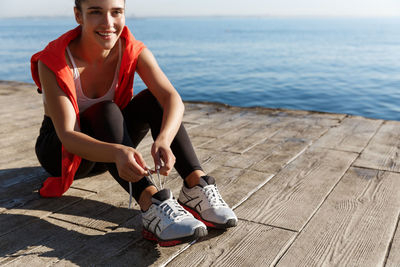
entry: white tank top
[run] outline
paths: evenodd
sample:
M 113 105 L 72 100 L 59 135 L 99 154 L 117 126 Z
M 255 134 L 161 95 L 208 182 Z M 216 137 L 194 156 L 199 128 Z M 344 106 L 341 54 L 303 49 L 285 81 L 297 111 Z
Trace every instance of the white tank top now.
M 121 42 L 119 42 L 119 56 L 116 70 L 115 71 L 114 78 L 111 86 L 107 93 L 101 97 L 97 98 L 90 98 L 84 95 L 82 88 L 79 72 L 71 53 L 69 48 L 67 45 L 67 52 L 71 63 L 73 67 L 73 75 L 76 91 L 78 108 L 81 113 L 91 106 L 99 102 L 106 101 L 111 101 L 114 99 L 115 91 L 118 83 L 119 69 L 121 61 Z

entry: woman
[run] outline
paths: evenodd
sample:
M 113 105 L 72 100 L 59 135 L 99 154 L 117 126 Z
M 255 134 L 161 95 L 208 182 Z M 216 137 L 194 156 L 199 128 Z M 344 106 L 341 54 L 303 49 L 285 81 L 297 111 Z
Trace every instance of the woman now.
M 143 236 L 149 240 L 158 241 L 161 246 L 169 246 L 192 240 L 207 234 L 207 227 L 224 228 L 236 226 L 238 219 L 218 193 L 214 179 L 203 172 L 181 121 L 183 116 L 184 106 L 179 95 L 159 67 L 151 52 L 140 41 L 136 41 L 125 25 L 125 0 L 76 0 L 74 11 L 79 26 L 50 43 L 44 50 L 34 55 L 31 60 L 32 76 L 38 86 L 38 91 L 43 92 L 44 118 L 36 145 L 36 153 L 40 163 L 53 177 L 47 178 L 39 192 L 44 197 L 60 197 L 69 187 L 75 177 L 85 177 L 91 172 L 105 166 L 122 187 L 129 192 L 130 182 L 133 188 L 133 196 L 142 209 Z M 158 191 L 147 176 L 158 170 L 160 174 L 167 176 L 174 166 L 184 181 L 178 203 L 173 197 L 171 191 L 166 189 Z M 135 148 L 146 134 L 150 127 L 154 141 L 151 150 L 156 170 L 150 170 L 140 154 Z M 136 70 L 148 88 L 132 98 L 133 77 Z

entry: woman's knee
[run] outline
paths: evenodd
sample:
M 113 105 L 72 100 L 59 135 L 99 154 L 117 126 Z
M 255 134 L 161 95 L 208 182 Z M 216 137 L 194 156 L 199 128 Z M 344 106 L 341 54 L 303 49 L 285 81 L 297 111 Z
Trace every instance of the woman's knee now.
M 81 114 L 81 127 L 82 131 L 90 135 L 103 141 L 116 143 L 120 143 L 123 141 L 124 129 L 123 131 L 124 124 L 124 120 L 121 112 L 118 106 L 114 102 L 110 101 L 103 101 L 96 104 L 90 107 Z
M 142 103 L 149 107 L 151 107 L 159 110 L 162 111 L 162 107 L 155 96 L 153 95 L 149 89 L 145 89 L 139 93 L 133 98 L 133 102 Z
M 112 101 L 103 101 L 95 104 L 86 109 L 85 111 L 81 113 L 81 119 L 86 119 L 90 120 L 102 118 L 105 119 L 109 118 L 113 118 L 116 116 L 120 116 L 121 114 L 119 107 Z

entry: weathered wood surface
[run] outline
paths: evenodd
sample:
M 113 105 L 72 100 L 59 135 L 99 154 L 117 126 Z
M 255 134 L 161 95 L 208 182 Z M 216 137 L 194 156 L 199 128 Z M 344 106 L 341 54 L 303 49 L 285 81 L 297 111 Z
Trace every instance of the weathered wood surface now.
M 400 184 L 400 174 L 367 169 L 351 168 L 331 193 L 318 211 L 297 238 L 278 265 L 279 266 L 382 266 L 385 260 L 386 254 L 395 229 L 398 217 L 400 204 L 400 195 L 398 191 Z
M 339 151 L 314 149 L 316 150 L 308 150 L 288 165 L 280 172 L 265 186 L 253 195 L 237 209 L 237 215 L 242 219 L 253 221 L 295 231 L 300 231 L 318 209 L 332 189 L 341 178 L 354 160 L 358 154 Z
M 391 171 L 400 172 L 400 122 L 394 121 L 389 122 L 385 122 L 378 131 L 375 136 L 370 142 L 354 165 L 368 168 L 373 168 L 383 170 Z
M 400 266 L 400 227 L 398 223 L 395 235 L 392 243 L 391 246 L 388 251 L 388 258 L 386 264 L 386 266 L 395 267 Z
M 39 166 L 33 149 L 43 115 L 40 97 L 32 84 L 0 81 L 0 265 L 15 266 L 86 266 L 91 265 L 124 266 L 335 266 L 400 266 L 400 230 L 399 221 L 400 207 L 399 146 L 400 122 L 376 120 L 340 114 L 254 108 L 240 108 L 214 104 L 186 103 L 184 122 L 203 168 L 217 179 L 218 186 L 227 203 L 234 208 L 240 220 L 236 228 L 225 231 L 210 231 L 209 236 L 192 244 L 184 244 L 174 247 L 162 248 L 141 238 L 141 216 L 137 204 L 132 211 L 128 209 L 128 194 L 106 173 L 74 181 L 72 186 L 63 197 L 55 199 L 41 199 L 36 192 L 48 174 Z M 168 179 L 167 185 L 177 197 L 183 180 L 174 170 Z M 152 141 L 148 135 L 138 147 L 151 166 L 150 149 Z

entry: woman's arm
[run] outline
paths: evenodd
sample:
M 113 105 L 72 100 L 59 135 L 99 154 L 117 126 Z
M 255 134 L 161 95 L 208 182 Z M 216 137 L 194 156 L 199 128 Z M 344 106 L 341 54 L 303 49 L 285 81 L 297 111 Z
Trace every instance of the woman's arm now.
M 80 132 L 76 119 L 76 116 L 72 104 L 66 95 L 60 88 L 57 83 L 55 75 L 46 65 L 39 61 L 39 74 L 40 80 L 44 94 L 47 111 L 52 120 L 58 137 L 66 150 L 83 158 L 97 162 L 115 162 L 121 178 L 130 181 L 135 181 L 147 174 L 140 165 L 145 166 L 144 161 L 139 153 L 132 148 L 117 144 L 114 144 L 100 141 Z
M 163 118 L 160 133 L 153 145 L 152 150 L 152 154 L 157 166 L 157 157 L 160 156 L 166 165 L 159 171 L 165 175 L 168 175 L 175 162 L 175 158 L 170 148 L 170 146 L 178 131 L 182 121 L 184 110 L 184 106 L 180 96 L 161 69 L 153 55 L 146 47 L 141 53 L 138 59 L 137 71 L 143 81 L 151 92 L 156 98 L 163 108 Z

